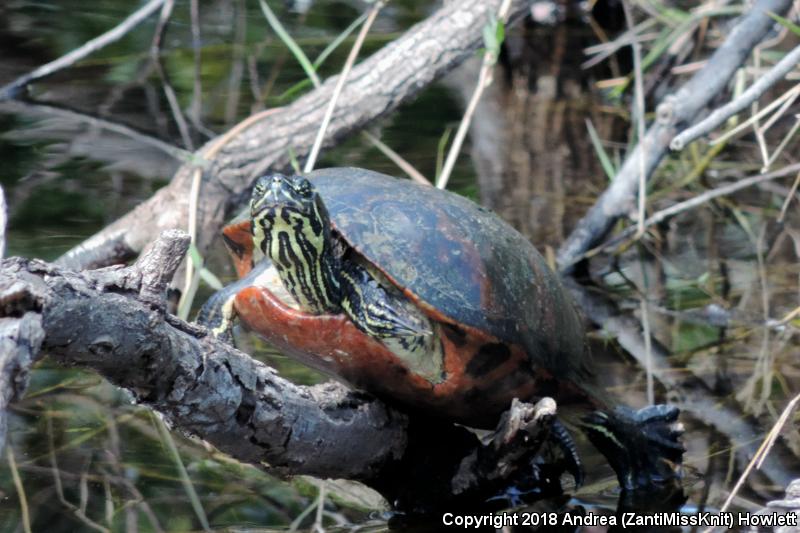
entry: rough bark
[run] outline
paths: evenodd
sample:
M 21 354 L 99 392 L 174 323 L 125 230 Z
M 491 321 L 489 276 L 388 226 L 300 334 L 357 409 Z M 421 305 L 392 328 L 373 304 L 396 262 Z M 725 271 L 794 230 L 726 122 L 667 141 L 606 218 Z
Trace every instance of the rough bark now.
M 370 396 L 333 382 L 310 387 L 298 386 L 279 377 L 273 369 L 207 334 L 206 330 L 184 322 L 165 312 L 165 291 L 189 244 L 187 235 L 170 230 L 129 267 L 112 267 L 79 273 L 36 260 L 13 258 L 0 262 L 0 326 L 20 315 L 20 327 L 41 324 L 39 334 L 2 339 L 1 377 L 20 375 L 12 370 L 26 367 L 39 348 L 59 363 L 93 369 L 114 384 L 129 390 L 137 401 L 161 413 L 174 429 L 203 438 L 229 455 L 281 476 L 301 474 L 358 480 L 373 486 L 398 508 L 414 513 L 478 505 L 512 485 L 531 483 L 556 490 L 561 466 L 557 462 L 541 483 L 529 467 L 545 440 L 556 405 L 547 398 L 535 406 L 515 403 L 489 445 L 482 445 L 473 433 L 459 426 L 418 415 L 410 416 Z
M 324 147 L 331 147 L 377 118 L 385 115 L 472 54 L 481 42 L 481 33 L 491 13 L 496 13 L 502 0 L 459 0 L 447 3 L 430 17 L 356 66 L 349 75 L 325 137 Z M 234 202 L 258 176 L 269 169 L 282 170 L 288 168 L 290 150 L 301 160 L 310 149 L 337 80 L 334 76 L 318 88 L 289 105 L 261 118 L 231 138 L 215 156 L 206 156 L 219 139 L 212 140 L 197 152 L 198 159 L 207 161 L 201 189 L 201 201 L 198 210 L 198 246 L 202 252 L 222 226 Z M 197 162 L 190 162 L 181 167 L 168 185 L 143 204 L 63 256 L 58 263 L 76 270 L 110 264 L 121 257 L 134 255 L 163 230 L 186 227 L 189 215 L 189 191 Z M 527 0 L 518 0 L 512 3 L 511 21 L 525 13 L 531 2 Z
M 29 370 L 38 355 L 44 335 L 39 314 L 43 301 L 43 295 L 34 290 L 28 290 L 27 284 L 21 280 L 12 280 L 0 274 L 0 453 L 5 442 L 7 429 L 7 410 L 10 403 L 22 397 L 27 386 Z

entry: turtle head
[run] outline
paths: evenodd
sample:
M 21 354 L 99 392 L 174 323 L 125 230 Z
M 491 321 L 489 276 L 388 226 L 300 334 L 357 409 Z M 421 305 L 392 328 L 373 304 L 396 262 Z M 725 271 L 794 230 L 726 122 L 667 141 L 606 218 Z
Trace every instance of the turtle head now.
M 317 313 L 329 312 L 338 310 L 335 282 L 331 273 L 335 262 L 332 251 L 333 245 L 329 215 L 317 190 L 309 180 L 301 176 L 285 176 L 277 173 L 264 176 L 257 180 L 250 201 L 251 229 L 254 243 L 275 265 L 286 289 L 292 294 L 304 310 Z
M 261 212 L 268 210 L 278 210 L 287 209 L 306 216 L 313 217 L 315 205 L 319 200 L 318 193 L 309 180 L 301 176 L 293 176 L 289 177 L 276 173 L 263 176 L 257 180 L 252 193 L 250 204 L 251 216 L 255 217 Z

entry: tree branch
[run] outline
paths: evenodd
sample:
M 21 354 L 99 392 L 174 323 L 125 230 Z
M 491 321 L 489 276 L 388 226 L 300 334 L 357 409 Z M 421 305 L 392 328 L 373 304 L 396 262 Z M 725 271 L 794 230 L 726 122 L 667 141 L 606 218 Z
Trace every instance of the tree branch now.
M 776 64 L 772 68 L 759 78 L 745 91 L 737 98 L 729 102 L 725 105 L 715 110 L 700 122 L 676 135 L 670 143 L 670 149 L 675 150 L 680 150 L 698 138 L 709 133 L 718 127 L 731 117 L 746 109 L 773 85 L 786 76 L 800 61 L 800 45 L 788 53 Z
M 62 69 L 70 66 L 94 52 L 120 39 L 132 29 L 145 20 L 163 4 L 165 0 L 152 0 L 141 7 L 112 29 L 89 41 L 80 47 L 61 57 L 44 65 L 0 88 L 0 101 L 16 97 L 20 90 L 32 82 L 51 75 Z
M 775 23 L 768 13 L 784 14 L 791 5 L 791 0 L 760 0 L 744 14 L 723 43 L 714 53 L 703 68 L 698 72 L 674 94 L 667 97 L 659 106 L 656 120 L 650 127 L 635 149 L 630 152 L 618 174 L 589 211 L 580 221 L 559 249 L 558 264 L 562 272 L 568 272 L 584 253 L 604 237 L 618 218 L 632 211 L 639 186 L 640 158 L 644 157 L 646 176 L 650 177 L 668 150 L 670 142 L 680 128 L 684 127 L 723 90 L 737 69 L 742 65 L 753 49 Z
M 108 264 L 120 256 L 120 245 L 132 257 L 165 229 L 186 227 L 189 216 L 189 192 L 193 174 L 198 162 L 206 161 L 201 204 L 198 213 L 198 247 L 202 252 L 218 232 L 232 208 L 231 201 L 244 192 L 254 179 L 269 169 L 282 170 L 288 167 L 290 149 L 301 159 L 309 152 L 338 77 L 331 77 L 320 87 L 270 115 L 257 118 L 241 132 L 228 139 L 224 136 L 211 141 L 197 152 L 198 161 L 181 166 L 169 185 L 159 191 L 150 199 L 60 258 L 59 264 L 76 270 Z M 387 114 L 415 95 L 423 88 L 470 56 L 481 42 L 481 32 L 491 13 L 495 13 L 502 0 L 458 0 L 447 3 L 430 17 L 353 68 L 342 91 L 340 100 L 327 131 L 323 147 L 331 147 L 370 122 Z M 515 20 L 527 11 L 531 0 L 516 0 L 511 7 L 511 20 Z
M 485 446 L 466 428 L 416 415 L 412 418 L 370 396 L 333 382 L 310 387 L 297 386 L 279 377 L 274 370 L 213 337 L 203 329 L 164 312 L 166 289 L 188 246 L 188 235 L 175 230 L 164 233 L 131 267 L 114 267 L 78 273 L 36 260 L 13 258 L 0 262 L 0 289 L 13 288 L 0 293 L 0 325 L 18 315 L 38 319 L 42 329 L 34 341 L 1 338 L 4 359 L 0 358 L 0 371 L 12 366 L 4 361 L 25 365 L 38 353 L 38 346 L 59 363 L 93 369 L 114 384 L 130 391 L 136 400 L 161 413 L 173 428 L 203 438 L 225 453 L 279 475 L 307 475 L 358 480 L 370 484 L 401 509 L 417 513 L 444 508 L 480 506 L 510 485 L 540 483 L 529 467 L 547 436 L 555 408 L 553 400 L 543 399 L 535 406 L 516 402 L 500 424 L 493 441 Z M 558 481 L 547 481 L 536 487 L 541 491 L 556 491 Z M 562 466 L 555 462 L 552 473 L 541 479 L 558 480 Z M 12 387 L 3 387 L 0 401 L 7 401 Z M 27 348 L 30 353 L 20 354 L 13 347 Z

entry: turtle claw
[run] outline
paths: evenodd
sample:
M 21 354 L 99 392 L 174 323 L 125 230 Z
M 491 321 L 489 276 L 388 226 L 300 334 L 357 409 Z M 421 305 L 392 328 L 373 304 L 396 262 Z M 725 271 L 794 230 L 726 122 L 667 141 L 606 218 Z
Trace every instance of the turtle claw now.
M 576 488 L 582 486 L 584 479 L 584 469 L 575 443 L 571 435 L 565 426 L 556 417 L 552 422 L 550 430 L 551 434 L 564 456 L 567 470 L 573 477 L 575 482 Z
M 673 483 L 681 477 L 680 470 L 684 448 L 679 439 L 683 432 L 683 427 L 678 420 L 679 410 L 675 406 L 661 405 L 653 405 L 636 411 L 624 406 L 617 407 L 613 413 L 595 411 L 582 420 L 582 426 L 591 441 L 606 457 L 617 475 L 621 488 L 626 491 L 649 490 L 653 488 Z

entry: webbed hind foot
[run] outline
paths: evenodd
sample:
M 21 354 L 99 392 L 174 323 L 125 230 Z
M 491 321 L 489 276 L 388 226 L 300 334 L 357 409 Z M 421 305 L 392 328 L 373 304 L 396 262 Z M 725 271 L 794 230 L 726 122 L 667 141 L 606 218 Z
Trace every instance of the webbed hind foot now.
M 637 411 L 623 406 L 618 407 L 611 413 L 596 411 L 583 419 L 582 426 L 591 441 L 605 456 L 617 475 L 620 485 L 624 491 L 650 490 L 655 487 L 673 483 L 680 479 L 682 459 L 685 448 L 679 440 L 683 432 L 683 427 L 678 420 L 679 408 L 667 405 L 655 405 L 643 408 Z

